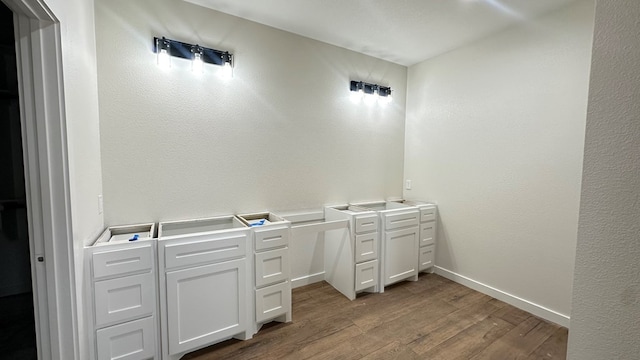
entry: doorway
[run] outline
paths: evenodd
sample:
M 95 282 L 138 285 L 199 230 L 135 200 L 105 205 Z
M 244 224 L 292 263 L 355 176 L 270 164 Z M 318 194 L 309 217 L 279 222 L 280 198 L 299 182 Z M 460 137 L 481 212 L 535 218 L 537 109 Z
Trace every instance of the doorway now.
M 36 341 L 28 227 L 21 127 L 13 19 L 13 12 L 0 2 L 0 310 L 0 359 L 37 359 Z

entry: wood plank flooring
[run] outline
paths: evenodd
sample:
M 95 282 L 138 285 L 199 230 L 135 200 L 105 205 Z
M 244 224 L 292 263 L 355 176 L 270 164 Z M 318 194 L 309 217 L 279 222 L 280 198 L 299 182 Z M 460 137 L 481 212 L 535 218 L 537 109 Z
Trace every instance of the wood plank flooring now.
M 250 341 L 231 340 L 185 355 L 182 360 L 245 359 L 438 359 L 490 360 L 513 359 L 566 359 L 567 329 L 534 316 L 505 303 L 434 274 L 422 274 L 417 282 L 403 282 L 386 288 L 383 294 L 363 294 L 353 301 L 348 300 L 324 281 L 293 290 L 293 322 L 288 324 L 274 323 L 267 324 Z

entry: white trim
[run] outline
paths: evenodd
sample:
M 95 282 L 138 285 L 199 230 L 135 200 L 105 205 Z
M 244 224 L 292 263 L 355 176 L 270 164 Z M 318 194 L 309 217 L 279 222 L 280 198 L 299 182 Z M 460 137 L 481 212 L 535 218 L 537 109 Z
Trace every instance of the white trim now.
M 325 272 L 323 271 L 318 273 L 302 276 L 291 280 L 291 285 L 292 289 L 319 282 L 323 281 L 325 276 Z
M 79 349 L 78 345 L 77 314 L 75 294 L 75 277 L 69 189 L 66 130 L 64 108 L 60 24 L 42 0 L 3 0 L 14 13 L 18 75 L 26 186 L 35 317 L 39 359 L 78 359 Z M 44 256 L 44 262 L 37 262 L 37 256 Z
M 549 321 L 568 328 L 570 323 L 570 317 L 529 301 L 503 291 L 451 271 L 435 265 L 435 274 L 442 276 L 448 279 L 485 294 L 507 303 L 518 308 Z

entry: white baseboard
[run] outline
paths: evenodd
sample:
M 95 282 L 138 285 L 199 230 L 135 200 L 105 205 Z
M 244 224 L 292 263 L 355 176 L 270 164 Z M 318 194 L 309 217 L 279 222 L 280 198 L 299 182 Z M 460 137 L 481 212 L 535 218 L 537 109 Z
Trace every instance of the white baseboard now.
M 325 271 L 314 274 L 307 275 L 300 277 L 291 280 L 291 283 L 292 289 L 303 286 L 322 281 L 324 280 L 325 272 L 323 272 Z
M 503 291 L 484 284 L 477 281 L 443 268 L 435 266 L 435 274 L 439 275 L 458 283 L 502 301 L 544 319 L 568 328 L 570 323 L 570 317 L 546 308 L 532 302 L 518 297 Z

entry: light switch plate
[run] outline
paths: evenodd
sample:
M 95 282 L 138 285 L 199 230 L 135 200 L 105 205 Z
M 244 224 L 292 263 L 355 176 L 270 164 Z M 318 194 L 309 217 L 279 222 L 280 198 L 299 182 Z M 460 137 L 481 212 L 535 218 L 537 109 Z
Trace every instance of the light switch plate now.
M 412 181 L 408 179 L 406 180 L 405 189 L 407 190 L 411 190 L 412 186 Z

